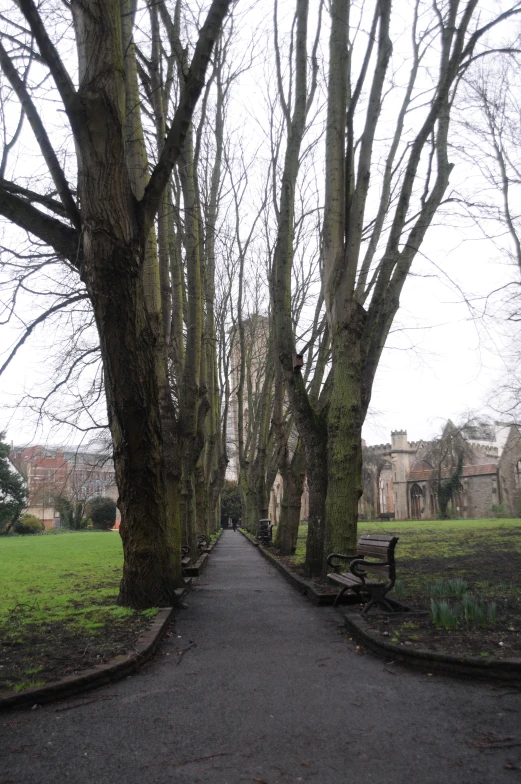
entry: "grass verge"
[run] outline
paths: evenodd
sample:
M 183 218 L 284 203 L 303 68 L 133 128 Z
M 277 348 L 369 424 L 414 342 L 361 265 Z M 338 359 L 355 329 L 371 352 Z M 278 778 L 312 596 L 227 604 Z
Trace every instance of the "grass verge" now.
M 0 537 L 0 689 L 20 690 L 44 683 L 104 661 L 127 650 L 148 625 L 156 613 L 156 609 L 139 612 L 116 605 L 123 560 L 121 540 L 117 532 L 78 532 L 30 537 Z
M 390 637 L 393 642 L 463 655 L 503 658 L 521 657 L 521 519 L 482 520 L 362 522 L 358 528 L 359 534 L 372 533 L 396 534 L 400 538 L 396 550 L 397 580 L 392 596 L 413 609 L 416 615 L 407 619 L 371 611 L 368 616 L 377 633 Z M 296 554 L 284 561 L 298 570 L 304 562 L 307 526 L 300 526 Z

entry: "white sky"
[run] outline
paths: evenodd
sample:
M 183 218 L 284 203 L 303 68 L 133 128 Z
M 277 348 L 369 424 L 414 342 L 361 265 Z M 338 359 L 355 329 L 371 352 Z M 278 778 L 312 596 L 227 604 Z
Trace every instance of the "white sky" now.
M 376 376 L 370 412 L 364 428 L 364 437 L 369 445 L 390 442 L 390 430 L 407 429 L 409 441 L 435 436 L 449 417 L 456 421 L 470 411 L 494 416 L 486 405 L 505 375 L 504 349 L 508 347 L 508 338 L 505 334 L 505 311 L 497 300 L 491 308 L 495 318 L 484 320 L 476 317 L 484 308 L 486 296 L 518 275 L 492 243 L 482 238 L 465 239 L 460 231 L 441 227 L 432 230 L 423 249 L 424 254 L 461 287 L 461 291 L 424 258 L 412 268 L 419 275 L 426 273 L 430 277 L 412 276 L 404 288 L 398 320 L 405 326 L 404 332 L 391 335 Z M 464 295 L 470 299 L 477 312 L 473 313 L 464 300 Z
M 364 429 L 364 437 L 369 444 L 389 442 L 391 429 L 406 429 L 410 440 L 433 437 L 447 418 L 457 419 L 468 410 L 483 411 L 494 387 L 501 382 L 504 365 L 502 358 L 503 325 L 491 331 L 490 324 L 479 324 L 474 321 L 459 289 L 448 281 L 449 276 L 473 300 L 479 311 L 480 299 L 517 275 L 494 245 L 480 236 L 477 229 L 452 229 L 446 225 L 431 228 L 422 247 L 423 258 L 418 258 L 413 267 L 413 275 L 406 284 L 395 329 L 403 326 L 403 331 L 394 332 L 388 341 L 375 382 L 370 413 Z M 81 437 L 64 430 L 51 433 L 48 424 L 37 430 L 25 413 L 11 408 L 24 391 L 34 389 L 48 376 L 49 368 L 41 362 L 42 347 L 49 336 L 42 330 L 25 346 L 0 378 L 0 429 L 7 430 L 7 439 L 19 444 L 40 441 L 78 443 Z M 8 350 L 15 337 L 14 332 L 2 326 L 0 333 L 0 355 Z M 468 172 L 457 166 L 451 177 L 451 185 L 464 182 Z M 255 101 L 265 89 L 251 90 L 250 99 Z

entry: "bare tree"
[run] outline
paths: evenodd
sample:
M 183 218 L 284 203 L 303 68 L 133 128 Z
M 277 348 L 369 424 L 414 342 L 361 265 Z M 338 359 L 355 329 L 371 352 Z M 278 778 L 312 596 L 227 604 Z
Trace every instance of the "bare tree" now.
M 0 185 L 0 215 L 50 246 L 81 279 L 93 310 L 100 341 L 109 424 L 113 442 L 125 560 L 119 602 L 139 607 L 172 603 L 181 577 L 180 564 L 179 502 L 175 467 L 165 461 L 164 445 L 173 439 L 173 425 L 165 427 L 172 411 L 166 410 L 168 381 L 161 326 L 161 302 L 154 285 L 157 266 L 149 245 L 151 233 L 174 167 L 182 150 L 195 106 L 203 87 L 207 64 L 229 6 L 229 0 L 214 0 L 198 37 L 189 68 L 179 84 L 177 107 L 162 150 L 149 176 L 136 103 L 135 58 L 132 45 L 136 5 L 134 0 L 56 4 L 58 25 L 46 25 L 47 18 L 31 0 L 12 3 L 8 25 L 13 21 L 18 25 L 14 44 L 9 33 L 4 34 L 0 63 L 24 111 L 49 172 L 48 190 L 57 206 L 37 194 L 13 192 L 16 183 Z M 61 104 L 65 130 L 74 140 L 77 187 L 69 183 L 75 175 L 71 144 L 68 153 L 68 168 L 64 168 L 54 150 L 44 115 L 37 110 L 38 79 L 33 87 L 23 75 L 36 43 L 36 56 L 43 75 L 52 77 Z M 74 29 L 78 67 L 78 85 L 64 65 L 62 32 L 70 26 Z
M 376 1 L 369 27 L 349 0 L 331 0 L 323 250 L 323 290 L 332 350 L 332 363 L 327 411 L 317 414 L 293 368 L 287 303 L 289 254 L 279 253 L 277 283 L 279 352 L 299 429 L 304 439 L 308 460 L 312 448 L 316 452 L 315 462 L 327 466 L 320 485 L 309 490 L 316 494 L 316 530 L 312 553 L 308 553 L 308 570 L 316 574 L 324 569 L 327 552 L 351 552 L 355 549 L 358 502 L 361 492 L 361 428 L 369 406 L 374 378 L 385 342 L 399 306 L 400 295 L 416 255 L 446 191 L 452 166 L 448 158 L 448 135 L 451 107 L 460 78 L 477 53 L 477 44 L 494 26 L 519 12 L 517 4 L 485 21 L 477 12 L 477 0 L 434 5 L 429 9 L 418 1 L 412 9 L 408 77 L 397 93 L 397 82 L 392 64 L 393 35 L 391 4 L 386 0 Z M 297 36 L 297 80 L 299 72 L 301 88 L 296 94 L 301 107 L 305 107 L 306 33 L 303 23 Z M 423 79 L 424 68 L 428 68 L 429 80 Z

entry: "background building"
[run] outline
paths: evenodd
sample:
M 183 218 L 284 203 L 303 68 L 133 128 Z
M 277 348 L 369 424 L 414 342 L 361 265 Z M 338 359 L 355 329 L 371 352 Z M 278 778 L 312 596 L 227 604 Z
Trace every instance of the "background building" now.
M 55 449 L 37 445 L 26 447 L 11 447 L 10 459 L 26 480 L 28 489 L 28 512 L 41 519 L 46 529 L 60 527 L 61 523 L 60 515 L 55 505 L 55 500 L 62 495 L 74 503 L 84 503 L 96 497 L 106 496 L 117 502 L 118 495 L 113 462 L 107 455 L 85 452 L 80 452 L 75 449 Z M 120 519 L 118 510 L 116 519 Z
M 364 448 L 363 488 L 364 492 L 360 502 L 360 516 L 367 518 L 393 514 L 396 519 L 436 519 L 438 515 L 436 484 L 440 475 L 444 481 L 453 474 L 456 465 L 455 453 L 463 455 L 463 467 L 459 490 L 453 496 L 451 512 L 454 516 L 465 518 L 489 517 L 493 505 L 502 504 L 509 513 L 516 516 L 521 513 L 521 430 L 516 426 L 498 423 L 479 432 L 477 428 L 456 429 L 449 421 L 441 438 L 434 442 L 408 442 L 405 429 L 391 432 L 391 443 Z M 451 447 L 449 439 L 453 439 L 456 448 Z

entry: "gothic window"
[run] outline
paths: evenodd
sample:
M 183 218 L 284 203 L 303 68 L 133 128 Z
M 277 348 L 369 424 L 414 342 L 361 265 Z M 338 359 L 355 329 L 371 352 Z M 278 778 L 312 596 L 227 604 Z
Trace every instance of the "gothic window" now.
M 455 491 L 452 497 L 452 505 L 453 509 L 458 516 L 463 514 L 464 508 L 463 489 L 460 484 L 459 490 Z
M 521 488 L 521 460 L 518 460 L 515 467 L 515 482 L 516 488 Z
M 386 512 L 386 498 L 384 481 L 381 478 L 379 481 L 379 497 L 380 507 L 379 512 Z
M 423 503 L 423 492 L 421 487 L 416 483 L 411 487 L 411 517 L 414 519 L 420 519 L 424 504 Z
M 430 495 L 430 501 L 431 513 L 433 516 L 437 515 L 438 511 L 438 502 L 437 493 L 433 490 L 431 490 Z

